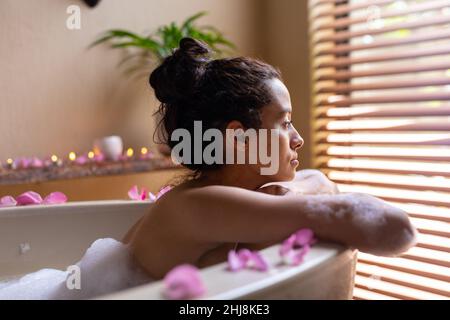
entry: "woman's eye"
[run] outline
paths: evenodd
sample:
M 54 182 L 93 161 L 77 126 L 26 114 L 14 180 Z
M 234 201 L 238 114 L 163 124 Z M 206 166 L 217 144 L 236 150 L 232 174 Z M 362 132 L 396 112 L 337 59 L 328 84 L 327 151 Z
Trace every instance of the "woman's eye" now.
M 285 128 L 290 128 L 288 127 L 292 126 L 292 121 L 287 120 L 287 122 L 286 120 L 283 124 Z

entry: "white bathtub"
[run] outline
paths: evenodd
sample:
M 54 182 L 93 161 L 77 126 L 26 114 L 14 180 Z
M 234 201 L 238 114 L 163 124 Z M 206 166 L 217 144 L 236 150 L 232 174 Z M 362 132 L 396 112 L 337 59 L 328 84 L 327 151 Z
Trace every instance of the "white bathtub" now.
M 16 277 L 43 268 L 56 268 L 65 270 L 67 266 L 77 262 L 91 243 L 98 238 L 111 237 L 120 240 L 131 225 L 149 209 L 151 204 L 145 202 L 113 200 L 105 201 L 71 202 L 61 205 L 0 208 L 0 280 Z M 301 265 L 292 267 L 278 265 L 278 245 L 266 249 L 261 252 L 273 267 L 269 272 L 263 273 L 245 270 L 236 273 L 226 272 L 224 263 L 209 267 L 201 270 L 201 276 L 205 283 L 207 292 L 202 299 L 351 299 L 355 269 L 356 252 L 333 244 L 319 243 L 314 246 Z M 97 298 L 104 299 L 161 299 L 161 280 L 148 284 Z

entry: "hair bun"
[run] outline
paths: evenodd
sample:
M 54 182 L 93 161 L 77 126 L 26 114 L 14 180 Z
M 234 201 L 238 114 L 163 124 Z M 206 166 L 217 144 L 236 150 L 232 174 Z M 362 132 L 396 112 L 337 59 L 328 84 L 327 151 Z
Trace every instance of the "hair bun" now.
M 192 38 L 184 38 L 180 40 L 178 52 L 182 54 L 186 54 L 194 58 L 203 58 L 201 57 L 205 55 L 211 53 L 210 49 L 203 43 L 199 41 Z
M 196 83 L 202 75 L 204 66 L 210 59 L 210 50 L 206 45 L 199 41 L 191 38 L 182 38 L 179 44 L 179 48 L 175 50 L 173 54 L 164 59 L 161 65 L 156 68 L 151 74 L 149 80 L 150 84 L 154 90 L 157 98 L 160 102 L 167 104 L 174 104 L 180 101 L 187 101 L 194 92 Z

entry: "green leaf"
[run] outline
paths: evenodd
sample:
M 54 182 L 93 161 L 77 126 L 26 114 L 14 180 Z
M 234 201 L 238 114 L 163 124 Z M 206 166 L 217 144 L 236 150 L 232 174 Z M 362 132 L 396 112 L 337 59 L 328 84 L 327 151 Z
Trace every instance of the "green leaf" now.
M 187 18 L 184 22 L 181 27 L 181 30 L 185 30 L 185 29 L 190 27 L 193 22 L 201 17 L 206 15 L 207 13 L 206 11 L 202 11 L 192 16 Z
M 106 42 L 110 43 L 111 48 L 125 50 L 126 55 L 119 63 L 119 67 L 132 66 L 126 69 L 126 73 L 135 73 L 146 68 L 150 68 L 156 61 L 161 63 L 163 59 L 172 54 L 175 49 L 178 48 L 180 40 L 184 37 L 191 37 L 203 41 L 213 50 L 216 57 L 221 57 L 229 54 L 237 47 L 225 37 L 216 27 L 208 25 L 199 27 L 194 25 L 195 21 L 208 13 L 203 11 L 189 17 L 179 26 L 174 22 L 160 27 L 154 32 L 150 34 L 142 36 L 127 30 L 119 29 L 108 30 L 98 39 L 91 44 L 89 48 Z M 129 49 L 134 49 L 131 53 Z

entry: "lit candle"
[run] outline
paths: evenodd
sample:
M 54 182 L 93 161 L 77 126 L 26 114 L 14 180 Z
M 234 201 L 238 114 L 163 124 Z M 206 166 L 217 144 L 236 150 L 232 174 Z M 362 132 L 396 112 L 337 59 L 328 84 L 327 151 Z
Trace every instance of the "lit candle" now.
M 55 155 L 52 155 L 51 158 L 52 164 L 56 166 L 58 166 L 62 165 L 62 161 Z
M 95 155 L 96 154 L 92 151 L 89 151 L 88 154 L 88 158 L 92 160 L 93 158 L 94 160 Z
M 127 156 L 130 158 L 133 156 L 134 152 L 132 148 L 128 148 L 126 152 Z
M 151 153 L 148 149 L 149 148 L 143 147 L 141 149 L 141 154 L 140 158 L 146 160 L 144 159 L 148 159 L 152 158 L 152 154 Z
M 7 167 L 9 169 L 14 169 L 14 160 L 10 158 L 9 157 L 6 161 Z
M 76 160 L 76 156 L 75 152 L 70 152 L 69 154 L 69 158 L 71 161 L 75 161 Z

